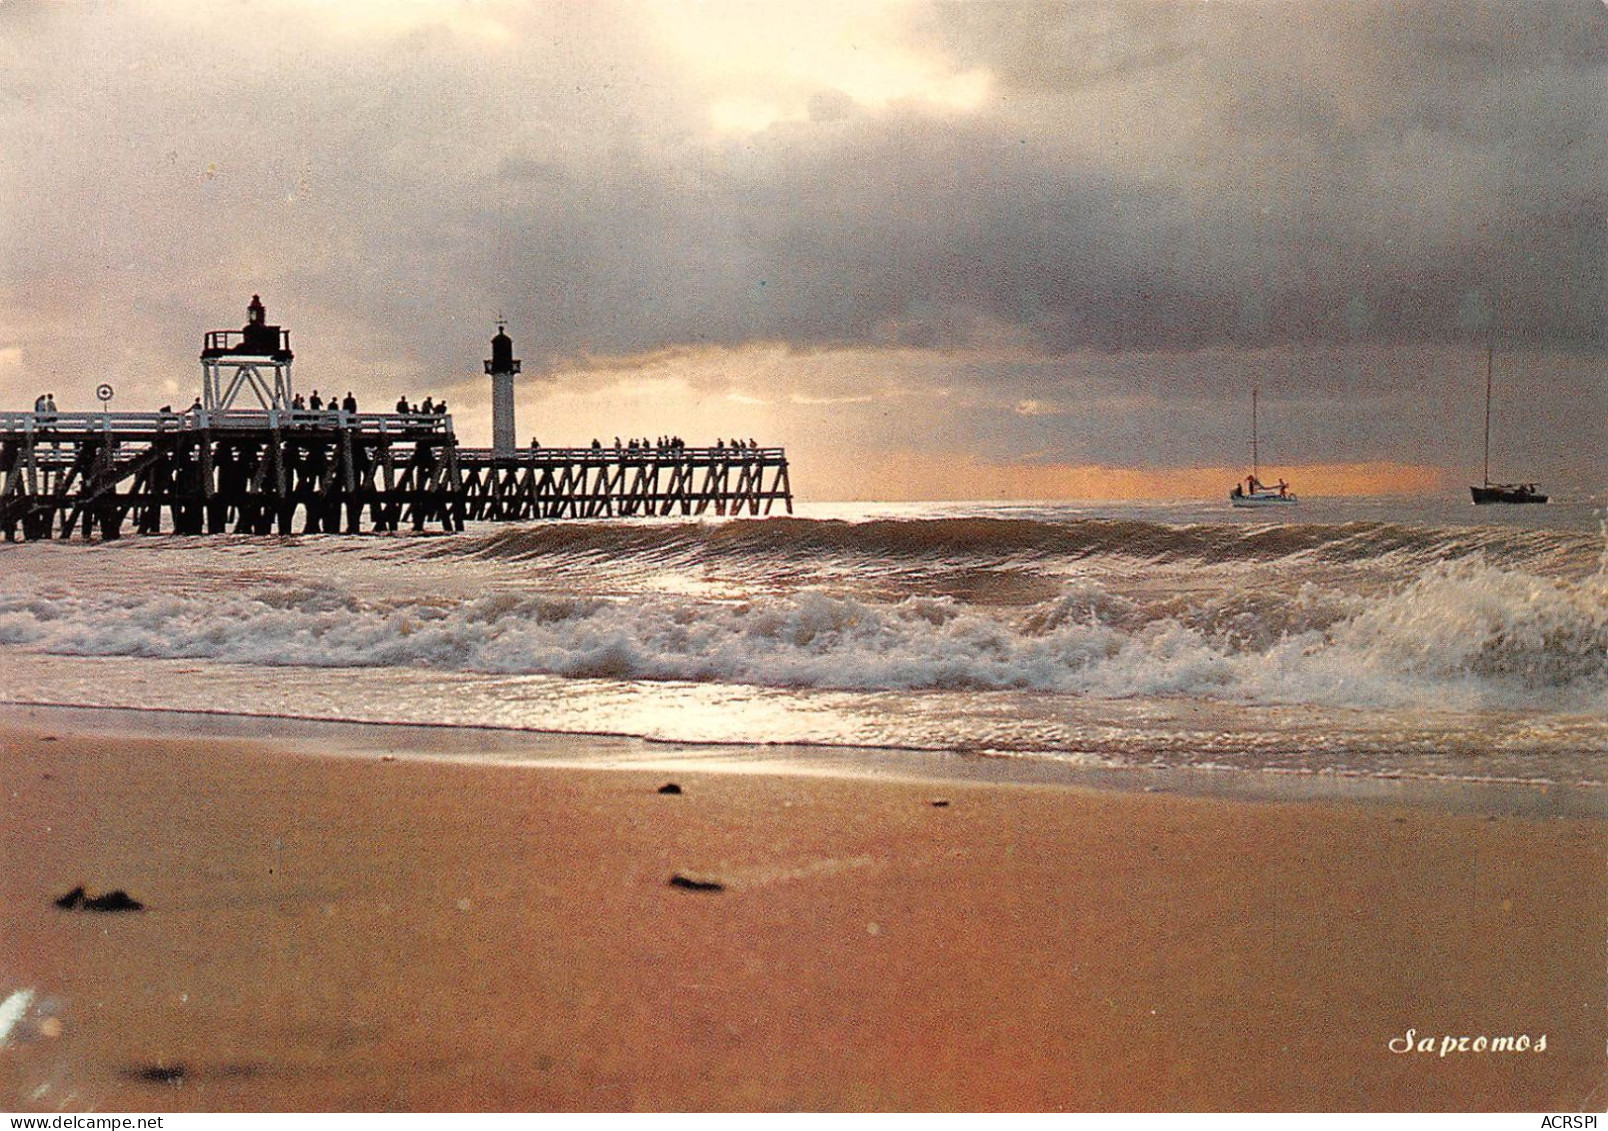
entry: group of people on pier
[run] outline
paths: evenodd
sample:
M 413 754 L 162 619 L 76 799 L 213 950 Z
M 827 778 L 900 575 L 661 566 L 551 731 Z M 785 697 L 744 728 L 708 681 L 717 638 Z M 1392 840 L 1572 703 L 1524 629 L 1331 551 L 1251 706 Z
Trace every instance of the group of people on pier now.
M 445 416 L 448 411 L 447 401 L 443 400 L 437 403 L 428 395 L 421 404 L 410 405 L 406 397 L 402 395 L 395 406 L 395 412 L 400 415 Z
M 350 390 L 339 400 L 332 395 L 326 400 L 315 388 L 306 397 L 299 392 L 294 394 L 288 407 L 294 412 L 342 412 L 353 415 L 359 412 L 358 400 Z M 678 435 L 661 435 L 656 438 L 636 437 L 625 439 L 615 435 L 612 450 L 618 453 L 672 453 L 686 450 L 687 442 Z M 438 402 L 428 395 L 421 403 L 410 403 L 404 394 L 396 403 L 395 414 L 405 416 L 444 417 L 449 412 L 445 399 Z M 716 438 L 709 450 L 722 451 L 756 451 L 760 448 L 756 439 Z M 53 393 L 45 393 L 36 398 L 33 411 L 46 421 L 53 420 L 57 410 Z M 199 395 L 184 415 L 198 415 L 204 411 Z M 605 446 L 599 438 L 593 438 L 589 448 L 595 452 L 604 452 Z M 158 411 L 164 415 L 174 415 L 171 405 L 163 405 Z M 533 436 L 530 442 L 531 450 L 539 450 L 542 444 Z
M 632 438 L 622 443 L 621 437 L 615 436 L 612 449 L 616 452 L 676 452 L 684 450 L 687 445 L 680 436 L 661 436 L 653 440 L 646 438 Z M 728 440 L 719 437 L 712 446 L 714 450 L 758 450 L 757 441 L 751 438 L 746 441 L 735 438 Z M 590 446 L 592 451 L 602 451 L 605 447 L 599 439 L 593 438 Z M 532 450 L 541 448 L 538 440 L 533 437 L 531 443 Z
M 299 392 L 293 396 L 290 407 L 296 411 L 341 411 L 351 414 L 358 413 L 358 403 L 353 393 L 349 391 L 339 403 L 332 395 L 326 402 L 315 388 L 306 399 Z

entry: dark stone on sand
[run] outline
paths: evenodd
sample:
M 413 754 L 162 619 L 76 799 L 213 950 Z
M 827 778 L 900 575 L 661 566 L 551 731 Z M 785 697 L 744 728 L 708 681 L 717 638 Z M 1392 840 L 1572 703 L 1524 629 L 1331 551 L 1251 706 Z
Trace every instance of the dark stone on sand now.
M 706 892 L 721 892 L 725 890 L 725 885 L 717 881 L 709 880 L 699 880 L 676 872 L 668 881 L 670 886 L 691 891 Z
M 116 912 L 139 911 L 144 910 L 144 905 L 119 889 L 94 897 L 87 896 L 84 888 L 80 886 L 54 901 L 57 907 L 66 910 L 81 910 L 97 912 Z
M 662 795 L 680 795 L 683 791 L 679 784 L 672 782 L 660 786 L 657 792 Z
M 127 1069 L 124 1074 L 127 1078 L 143 1082 L 176 1086 L 182 1084 L 186 1075 L 183 1065 L 164 1066 L 160 1064 L 146 1067 Z
M 935 799 L 930 802 L 931 806 L 935 808 L 948 808 L 951 802 L 946 799 Z
M 133 899 L 121 890 L 115 890 L 101 896 L 84 900 L 82 905 L 84 909 L 93 911 L 106 912 L 139 911 L 144 909 L 144 905 L 138 901 Z

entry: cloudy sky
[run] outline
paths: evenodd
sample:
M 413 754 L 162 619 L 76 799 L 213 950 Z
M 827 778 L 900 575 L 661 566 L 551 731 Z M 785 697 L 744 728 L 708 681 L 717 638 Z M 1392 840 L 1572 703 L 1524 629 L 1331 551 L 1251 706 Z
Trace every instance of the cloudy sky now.
M 548 445 L 676 432 L 695 442 L 735 435 L 788 444 L 798 492 L 809 499 L 1220 495 L 1249 458 L 1249 391 L 1261 387 L 1263 462 L 1310 492 L 1461 488 L 1479 470 L 1487 330 L 1495 326 L 1494 475 L 1538 477 L 1559 492 L 1601 492 L 1608 458 L 1608 9 L 1601 0 L 1569 2 L 810 3 L 524 3 L 463 0 L 153 0 L 93 3 L 0 0 L 0 402 L 22 408 L 48 388 L 64 408 L 91 407 L 94 385 L 112 380 L 120 410 L 189 401 L 199 389 L 201 333 L 241 325 L 252 292 L 292 334 L 298 388 L 355 393 L 366 407 L 445 395 L 469 443 L 489 443 L 488 339 L 502 313 L 524 361 L 518 428 Z

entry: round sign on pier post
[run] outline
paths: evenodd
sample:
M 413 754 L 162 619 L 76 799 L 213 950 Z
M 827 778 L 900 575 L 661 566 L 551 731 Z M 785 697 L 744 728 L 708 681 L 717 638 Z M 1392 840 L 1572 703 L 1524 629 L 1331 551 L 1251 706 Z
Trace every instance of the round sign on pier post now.
M 101 383 L 96 390 L 96 395 L 98 399 L 103 405 L 108 407 L 114 395 L 114 391 L 113 386 L 108 383 Z

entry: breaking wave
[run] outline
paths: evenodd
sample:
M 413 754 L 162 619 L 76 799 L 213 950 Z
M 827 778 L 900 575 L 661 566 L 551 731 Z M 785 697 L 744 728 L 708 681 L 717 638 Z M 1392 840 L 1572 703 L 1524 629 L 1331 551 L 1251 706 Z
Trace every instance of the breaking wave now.
M 325 577 L 287 586 L 263 583 L 233 593 L 101 592 L 68 585 L 0 592 L 0 643 L 52 654 L 203 659 L 266 666 L 427 668 L 462 672 L 691 681 L 860 690 L 1021 690 L 1105 697 L 1187 696 L 1227 702 L 1360 708 L 1601 710 L 1608 698 L 1608 574 L 1590 538 L 1484 529 L 1446 533 L 1370 524 L 1337 527 L 1171 528 L 1148 523 L 949 520 L 849 524 L 798 520 L 699 527 L 553 526 L 407 546 L 407 551 L 459 571 L 465 558 L 576 564 L 580 558 L 691 573 L 717 559 L 751 561 L 770 576 L 806 555 L 829 554 L 845 561 L 843 578 L 931 555 L 936 570 L 1016 563 L 1040 567 L 1098 557 L 1097 571 L 1039 571 L 1039 587 L 1018 601 L 978 603 L 952 591 L 896 594 L 850 584 L 774 586 L 723 599 L 661 591 L 612 593 L 507 587 L 456 595 L 428 584 L 367 589 Z M 1322 562 L 1394 559 L 1391 569 L 1337 580 Z M 1247 584 L 1247 561 L 1268 566 L 1269 583 Z M 1161 579 L 1132 562 L 1181 566 Z M 395 596 L 399 587 L 431 596 Z

